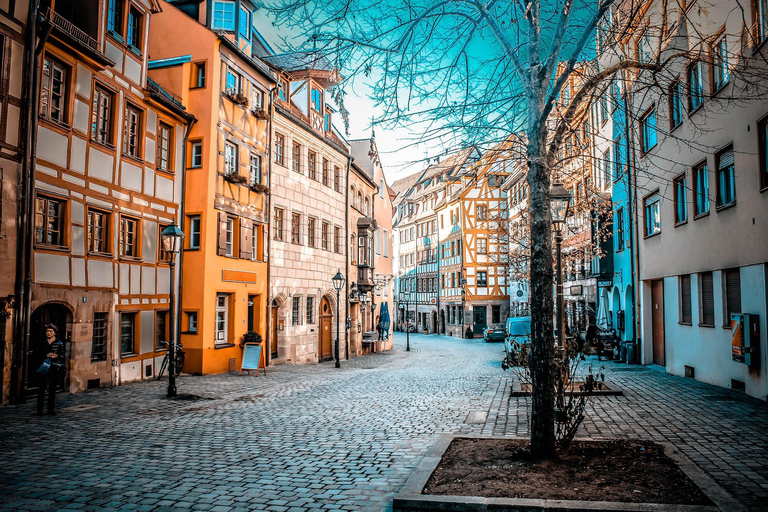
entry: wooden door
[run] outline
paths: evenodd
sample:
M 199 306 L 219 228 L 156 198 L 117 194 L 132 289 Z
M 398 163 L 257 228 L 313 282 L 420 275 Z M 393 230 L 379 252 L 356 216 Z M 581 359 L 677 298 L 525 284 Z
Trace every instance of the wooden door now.
M 652 304 L 652 327 L 653 363 L 658 365 L 665 366 L 665 344 L 664 321 L 664 293 L 662 280 L 656 280 L 651 282 Z
M 332 346 L 333 332 L 332 328 L 333 316 L 330 304 L 326 298 L 322 298 L 320 305 L 320 323 L 318 356 L 319 360 L 323 360 L 332 358 Z
M 484 329 L 487 325 L 487 313 L 486 306 L 473 306 L 473 330 L 475 334 L 482 334 Z
M 272 306 L 271 311 L 271 350 L 270 354 L 272 359 L 277 358 L 278 356 L 278 313 L 279 307 L 275 306 Z

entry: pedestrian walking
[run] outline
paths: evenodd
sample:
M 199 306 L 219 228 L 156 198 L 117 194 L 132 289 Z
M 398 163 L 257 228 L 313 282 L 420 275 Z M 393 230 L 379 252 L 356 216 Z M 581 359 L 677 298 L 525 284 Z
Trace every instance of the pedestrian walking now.
M 64 368 L 65 350 L 64 343 L 57 338 L 58 330 L 54 325 L 50 324 L 45 327 L 45 338 L 40 341 L 38 348 L 39 353 L 43 362 L 38 369 L 37 373 L 39 380 L 39 385 L 37 401 L 37 415 L 43 415 L 43 407 L 45 400 L 46 388 L 48 392 L 47 410 L 49 415 L 56 415 L 55 406 L 56 388 L 64 374 Z

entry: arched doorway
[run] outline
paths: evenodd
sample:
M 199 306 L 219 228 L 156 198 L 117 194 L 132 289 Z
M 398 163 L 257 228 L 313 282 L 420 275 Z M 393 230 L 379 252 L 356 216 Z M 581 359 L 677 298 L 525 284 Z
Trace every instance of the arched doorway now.
M 614 287 L 612 295 L 611 307 L 612 321 L 612 327 L 618 331 L 618 321 L 619 313 L 621 310 L 621 303 L 620 292 L 618 287 Z
M 273 299 L 271 306 L 271 325 L 270 348 L 270 359 L 276 359 L 278 356 L 278 328 L 279 308 L 279 304 L 277 300 Z
M 318 360 L 321 361 L 332 359 L 333 355 L 332 350 L 333 328 L 332 326 L 333 318 L 333 311 L 330 302 L 327 297 L 323 297 L 320 302 L 319 309 L 320 328 L 318 335 Z
M 26 360 L 27 366 L 25 387 L 29 395 L 36 394 L 39 386 L 36 371 L 40 365 L 43 358 L 38 348 L 38 344 L 42 343 L 45 337 L 45 327 L 50 324 L 56 326 L 58 332 L 57 337 L 64 342 L 66 354 L 65 365 L 65 378 L 60 384 L 59 390 L 67 389 L 69 382 L 69 373 L 70 347 L 71 333 L 67 330 L 72 321 L 72 313 L 68 307 L 59 303 L 47 303 L 37 308 L 31 315 L 30 330 L 30 337 Z
M 432 333 L 436 333 L 438 332 L 437 327 L 437 313 L 438 312 L 434 311 L 431 314 L 431 322 L 432 326 L 431 327 L 431 331 Z
M 445 318 L 446 314 L 444 309 L 441 309 L 440 314 L 440 334 L 445 334 L 446 330 L 446 322 L 445 324 L 446 319 Z

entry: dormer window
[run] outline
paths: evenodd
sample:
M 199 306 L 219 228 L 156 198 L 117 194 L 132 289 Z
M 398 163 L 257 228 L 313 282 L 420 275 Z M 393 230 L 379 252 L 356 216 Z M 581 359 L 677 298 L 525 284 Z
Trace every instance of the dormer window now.
M 142 24 L 142 14 L 136 9 L 132 7 L 129 10 L 127 35 L 126 42 L 127 46 L 135 53 L 140 54 L 141 50 Z
M 278 94 L 278 98 L 283 101 L 287 101 L 288 89 L 287 85 L 283 80 L 279 80 L 278 83 L 278 88 L 277 92 Z
M 239 32 L 240 37 L 246 40 L 250 40 L 250 28 L 251 12 L 247 9 L 241 5 L 240 9 Z
M 322 95 L 319 89 L 313 87 L 311 90 L 311 106 L 314 111 L 320 112 L 322 104 Z
M 326 111 L 324 115 L 324 129 L 326 132 L 330 131 L 331 121 L 331 116 L 330 112 Z
M 231 1 L 213 1 L 213 19 L 211 27 L 214 30 L 219 30 L 234 31 L 235 27 L 235 3 Z
M 107 30 L 114 36 L 115 36 L 122 41 L 123 20 L 124 4 L 124 0 L 109 0 L 107 23 Z

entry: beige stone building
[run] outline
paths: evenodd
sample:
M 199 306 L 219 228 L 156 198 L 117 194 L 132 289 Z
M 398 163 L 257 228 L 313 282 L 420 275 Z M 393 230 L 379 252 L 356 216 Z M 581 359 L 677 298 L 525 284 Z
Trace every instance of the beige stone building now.
M 313 363 L 334 358 L 334 340 L 339 336 L 341 358 L 347 358 L 345 327 L 347 315 L 346 298 L 347 288 L 342 289 L 337 318 L 337 295 L 331 280 L 339 270 L 344 276 L 347 265 L 347 177 L 350 159 L 349 147 L 333 126 L 333 109 L 328 103 L 329 90 L 339 79 L 337 71 L 324 56 L 314 52 L 267 56 L 263 58 L 278 76 L 278 84 L 274 100 L 271 153 L 271 227 L 270 246 L 271 336 L 270 353 L 272 363 Z

